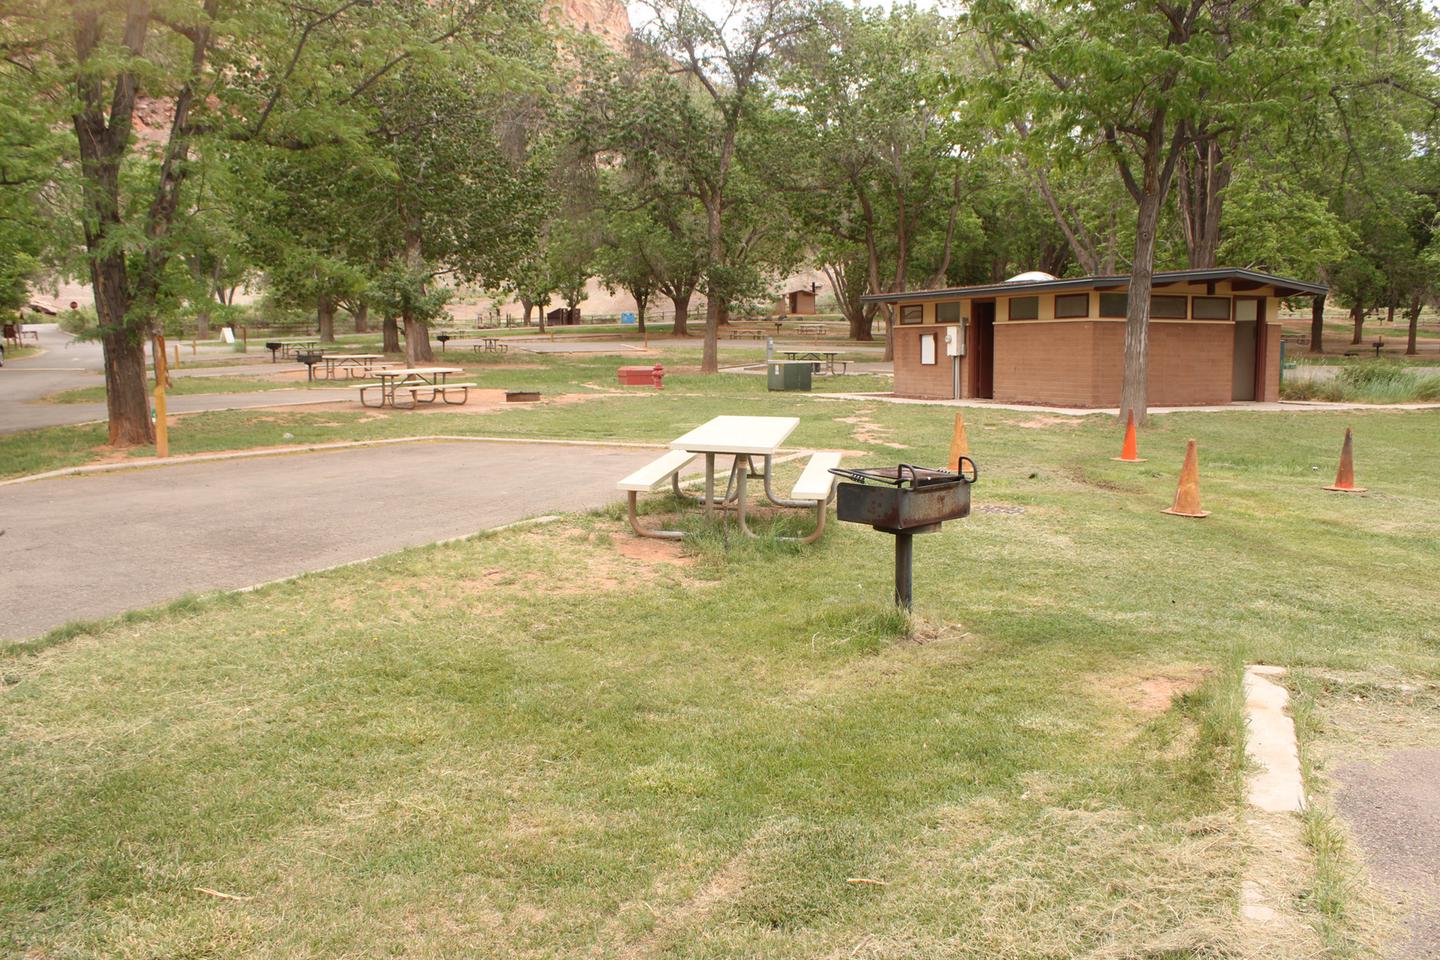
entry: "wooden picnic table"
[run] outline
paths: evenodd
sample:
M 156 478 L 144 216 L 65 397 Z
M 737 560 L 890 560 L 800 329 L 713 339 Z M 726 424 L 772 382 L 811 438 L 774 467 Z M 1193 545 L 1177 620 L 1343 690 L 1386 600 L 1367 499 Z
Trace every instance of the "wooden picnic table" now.
M 280 343 L 280 356 L 287 357 L 295 353 L 304 351 L 308 348 L 317 348 L 321 342 L 317 339 L 306 338 L 302 339 L 282 339 L 270 342 Z
M 380 407 L 388 406 L 399 407 L 395 397 L 401 392 L 408 392 L 412 398 L 411 407 L 420 402 L 433 402 L 438 395 L 443 395 L 447 388 L 468 388 L 472 384 L 449 384 L 448 377 L 452 374 L 463 373 L 463 368 L 449 367 L 415 367 L 409 368 L 372 369 L 371 373 L 378 379 L 379 383 L 359 385 L 361 405 Z M 377 389 L 380 394 L 379 404 L 370 404 L 365 401 L 367 391 Z M 430 394 L 426 399 L 419 395 L 426 392 Z
M 480 337 L 480 343 L 471 345 L 474 352 L 488 351 L 489 352 L 506 352 L 509 346 L 502 342 L 502 338 L 494 337 Z
M 321 357 L 325 370 L 324 379 L 335 379 L 337 374 L 342 370 L 346 373 L 347 378 L 352 378 L 357 371 L 367 375 L 373 372 L 385 359 L 383 354 L 329 354 Z

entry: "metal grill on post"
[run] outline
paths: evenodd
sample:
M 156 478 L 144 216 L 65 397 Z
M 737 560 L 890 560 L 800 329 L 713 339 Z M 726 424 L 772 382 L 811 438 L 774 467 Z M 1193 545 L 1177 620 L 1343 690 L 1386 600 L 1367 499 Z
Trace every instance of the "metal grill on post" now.
M 837 487 L 837 518 L 842 521 L 865 524 L 895 537 L 895 603 L 907 611 L 912 608 L 913 567 L 913 535 L 939 531 L 945 520 L 964 518 L 970 511 L 970 486 L 978 480 L 978 468 L 971 458 L 962 455 L 956 472 L 900 464 L 895 468 L 857 469 L 834 468 L 831 472 L 844 480 Z

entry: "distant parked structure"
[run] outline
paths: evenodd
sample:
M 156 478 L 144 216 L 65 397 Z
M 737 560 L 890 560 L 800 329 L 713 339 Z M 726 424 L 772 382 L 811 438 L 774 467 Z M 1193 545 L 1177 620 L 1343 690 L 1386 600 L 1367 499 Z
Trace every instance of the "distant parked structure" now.
M 777 315 L 794 316 L 808 316 L 817 314 L 816 304 L 818 285 L 812 283 L 810 288 L 793 290 L 777 301 L 776 310 Z

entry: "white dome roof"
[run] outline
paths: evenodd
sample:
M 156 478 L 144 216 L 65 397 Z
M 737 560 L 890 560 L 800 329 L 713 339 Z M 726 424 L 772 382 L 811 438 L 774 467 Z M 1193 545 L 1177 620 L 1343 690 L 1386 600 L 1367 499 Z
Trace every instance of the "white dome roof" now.
M 1037 282 L 1044 281 L 1053 281 L 1058 278 L 1046 272 L 1040 271 L 1028 271 L 1016 275 L 1008 279 L 1007 283 Z

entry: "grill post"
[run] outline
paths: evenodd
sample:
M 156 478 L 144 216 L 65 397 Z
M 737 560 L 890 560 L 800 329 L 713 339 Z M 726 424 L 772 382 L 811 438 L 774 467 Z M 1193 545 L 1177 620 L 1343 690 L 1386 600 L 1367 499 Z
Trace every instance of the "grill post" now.
M 912 608 L 912 585 L 913 535 L 905 532 L 895 533 L 895 603 L 909 613 Z

